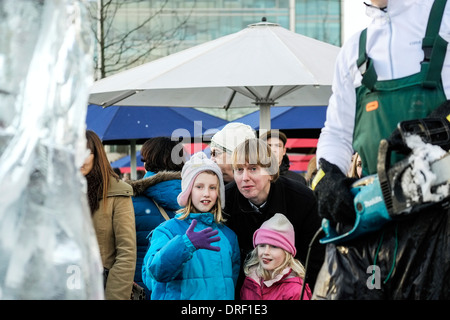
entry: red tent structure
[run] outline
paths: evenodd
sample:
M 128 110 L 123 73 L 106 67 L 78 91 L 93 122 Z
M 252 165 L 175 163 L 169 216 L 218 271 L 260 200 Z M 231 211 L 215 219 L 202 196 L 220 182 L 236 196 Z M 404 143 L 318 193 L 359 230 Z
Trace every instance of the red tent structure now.
M 307 170 L 308 164 L 310 160 L 314 155 L 315 154 L 310 154 L 308 155 L 288 155 L 290 162 L 290 168 L 288 168 L 292 171 L 302 172 L 306 172 Z
M 314 149 L 317 147 L 318 139 L 310 138 L 288 138 L 286 144 L 287 152 L 290 162 L 290 170 L 300 172 L 306 172 L 307 170 L 308 164 L 310 160 L 315 154 Z M 306 154 L 302 153 L 301 154 L 297 153 L 289 153 L 290 151 L 294 151 L 294 149 L 301 149 L 305 152 L 310 152 Z
M 286 143 L 286 147 L 287 149 L 298 148 L 316 148 L 318 141 L 318 139 L 310 138 L 288 138 L 287 142 Z
M 131 163 L 131 159 L 130 155 L 128 155 L 111 163 L 112 168 L 119 168 L 122 174 L 123 173 L 129 173 L 131 172 L 131 168 L 130 163 Z M 202 151 L 209 145 L 205 143 L 200 143 L 194 142 L 196 143 L 190 143 L 184 144 L 184 147 L 187 152 L 191 155 L 196 152 Z M 137 165 L 136 170 L 140 170 L 144 171 L 145 170 L 143 162 L 141 160 L 140 151 L 137 151 L 136 154 Z

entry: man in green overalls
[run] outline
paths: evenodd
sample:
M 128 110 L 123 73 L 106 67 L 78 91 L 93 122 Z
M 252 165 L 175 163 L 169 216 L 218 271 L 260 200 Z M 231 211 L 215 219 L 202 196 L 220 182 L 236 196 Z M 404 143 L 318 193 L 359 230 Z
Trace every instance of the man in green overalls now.
M 319 170 L 313 185 L 319 206 L 319 215 L 333 223 L 352 226 L 356 217 L 350 187 L 355 180 L 346 177 L 353 151 L 357 151 L 361 156 L 364 176 L 377 173 L 377 154 L 380 141 L 389 137 L 401 121 L 437 116 L 434 112 L 450 98 L 450 55 L 447 43 L 450 39 L 450 7 L 445 0 L 426 0 L 422 1 L 406 0 L 374 0 L 367 4 L 367 13 L 374 19 L 368 28 L 356 34 L 345 43 L 337 60 L 332 94 L 327 111 L 327 118 L 318 143 L 317 155 Z M 338 245 L 327 244 L 325 262 L 317 280 L 313 298 L 320 299 L 450 299 L 450 222 L 448 209 L 422 211 L 403 221 L 390 223 L 380 230 Z M 445 118 L 448 114 L 448 105 L 442 114 Z M 380 281 L 368 281 L 374 277 Z M 392 162 L 398 160 L 392 156 Z

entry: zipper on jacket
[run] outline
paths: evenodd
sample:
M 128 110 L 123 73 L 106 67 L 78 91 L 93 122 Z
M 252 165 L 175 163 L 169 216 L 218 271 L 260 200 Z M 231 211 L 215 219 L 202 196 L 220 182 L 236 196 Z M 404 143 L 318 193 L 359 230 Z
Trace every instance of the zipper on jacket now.
M 389 51 L 389 58 L 391 75 L 391 79 L 394 79 L 394 67 L 392 53 L 392 43 L 393 35 L 392 24 L 389 13 L 390 12 L 386 12 L 386 17 L 389 28 L 389 36 L 390 34 L 388 53 Z

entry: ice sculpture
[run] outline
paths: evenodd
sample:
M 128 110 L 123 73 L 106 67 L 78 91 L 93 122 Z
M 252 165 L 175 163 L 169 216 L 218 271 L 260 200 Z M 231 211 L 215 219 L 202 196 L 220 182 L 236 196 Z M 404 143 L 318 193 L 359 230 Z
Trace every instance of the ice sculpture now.
M 83 2 L 72 0 L 1 0 L 0 5 L 0 268 L 0 299 L 104 299 L 101 260 L 85 194 L 86 183 L 79 170 L 86 154 L 85 125 L 88 91 L 93 80 L 92 49 L 93 45 L 85 8 Z

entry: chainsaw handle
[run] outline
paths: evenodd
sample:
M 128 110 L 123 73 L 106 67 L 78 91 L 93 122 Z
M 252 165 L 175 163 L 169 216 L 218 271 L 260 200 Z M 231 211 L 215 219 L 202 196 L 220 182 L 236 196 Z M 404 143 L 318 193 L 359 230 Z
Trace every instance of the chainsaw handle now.
M 392 148 L 388 140 L 382 139 L 380 142 L 379 146 L 377 162 L 377 172 L 382 194 L 384 199 L 385 204 L 389 214 L 393 214 L 392 213 L 393 204 L 391 191 L 392 189 L 388 175 L 388 171 L 390 168 L 390 160 L 391 156 Z
M 424 118 L 422 119 L 418 119 L 403 121 L 398 124 L 398 128 L 403 140 L 406 141 L 406 137 L 413 134 L 421 137 L 424 142 L 434 145 L 443 146 L 450 144 L 450 122 L 443 118 Z

